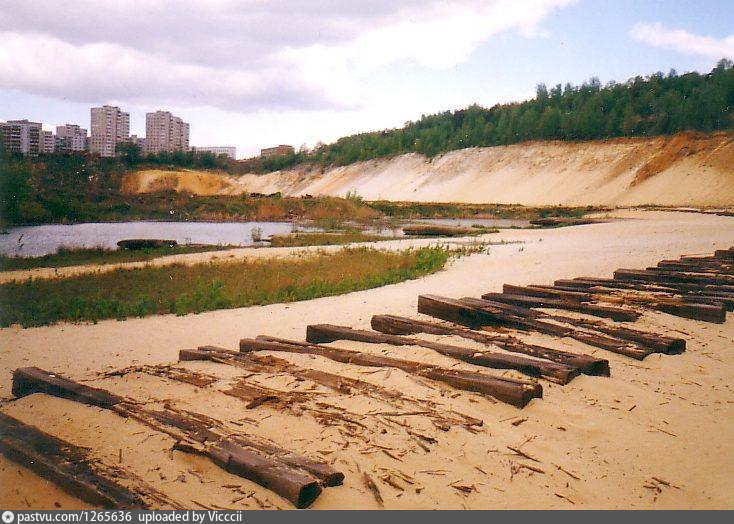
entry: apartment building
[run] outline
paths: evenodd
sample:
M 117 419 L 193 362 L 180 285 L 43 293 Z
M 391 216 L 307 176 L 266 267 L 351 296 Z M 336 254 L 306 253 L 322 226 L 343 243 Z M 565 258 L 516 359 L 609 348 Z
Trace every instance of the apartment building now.
M 55 152 L 55 137 L 52 131 L 41 130 L 41 152 L 45 154 L 50 154 Z
M 146 131 L 145 144 L 147 153 L 171 152 L 176 151 L 189 151 L 189 124 L 185 122 L 179 117 L 174 116 L 169 112 L 160 110 L 146 114 Z
M 105 157 L 114 157 L 117 151 L 117 144 L 128 141 L 130 124 L 129 113 L 121 111 L 119 107 L 104 105 L 104 106 L 91 108 L 91 119 L 89 148 L 90 152 L 99 154 Z
M 236 147 L 232 146 L 196 146 L 191 149 L 198 153 L 203 153 L 207 152 L 218 156 L 221 155 L 225 155 L 232 159 L 236 159 Z
M 82 152 L 87 150 L 88 146 L 87 130 L 75 124 L 68 124 L 56 127 L 56 150 L 60 152 Z
M 13 153 L 18 153 L 26 155 L 36 155 L 42 152 L 42 124 L 25 120 L 11 120 L 4 123 L 0 123 L 0 140 L 7 151 Z
M 281 156 L 295 153 L 294 147 L 290 145 L 278 145 L 278 146 L 267 148 L 261 149 L 261 157 Z

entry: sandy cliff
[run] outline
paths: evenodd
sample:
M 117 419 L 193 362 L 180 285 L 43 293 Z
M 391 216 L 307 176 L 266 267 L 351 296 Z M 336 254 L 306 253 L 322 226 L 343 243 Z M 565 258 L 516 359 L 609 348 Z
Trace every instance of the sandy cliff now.
M 734 133 L 699 134 L 685 133 L 671 137 L 663 137 L 582 142 L 531 142 L 506 146 L 456 150 L 429 160 L 419 154 L 408 154 L 386 159 L 373 160 L 325 170 L 300 168 L 267 174 L 236 177 L 190 171 L 143 171 L 129 175 L 124 182 L 128 192 L 145 192 L 167 189 L 203 194 L 236 194 L 244 191 L 265 193 L 280 192 L 290 195 L 306 194 L 343 196 L 350 190 L 369 200 L 392 200 L 523 204 L 528 205 L 617 205 L 734 206 Z

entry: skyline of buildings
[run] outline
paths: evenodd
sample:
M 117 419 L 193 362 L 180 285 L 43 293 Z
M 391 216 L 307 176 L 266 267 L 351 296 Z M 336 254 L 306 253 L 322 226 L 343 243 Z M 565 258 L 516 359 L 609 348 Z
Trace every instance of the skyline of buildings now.
M 89 131 L 77 124 L 69 123 L 55 126 L 55 131 L 44 130 L 42 122 L 34 122 L 24 119 L 0 122 L 0 142 L 8 152 L 26 155 L 51 154 L 56 152 L 65 153 L 80 153 L 87 152 L 105 157 L 117 156 L 119 144 L 130 143 L 137 145 L 143 154 L 154 154 L 162 152 L 187 151 L 224 155 L 237 161 L 237 148 L 233 146 L 190 146 L 190 124 L 169 111 L 159 110 L 146 113 L 146 137 L 130 136 L 130 115 L 117 106 L 105 105 L 90 108 L 90 122 Z M 261 149 L 261 157 L 291 154 L 296 151 L 292 145 L 281 145 Z

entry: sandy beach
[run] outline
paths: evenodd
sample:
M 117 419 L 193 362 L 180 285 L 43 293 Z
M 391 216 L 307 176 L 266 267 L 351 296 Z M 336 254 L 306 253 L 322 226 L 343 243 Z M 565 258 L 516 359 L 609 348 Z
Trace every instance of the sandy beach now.
M 216 418 L 234 431 L 261 436 L 299 453 L 328 461 L 346 474 L 343 486 L 326 489 L 311 507 L 315 509 L 462 509 L 541 508 L 578 509 L 609 508 L 734 508 L 734 316 L 722 324 L 703 323 L 647 310 L 634 327 L 685 337 L 688 351 L 680 355 L 652 355 L 641 362 L 565 339 L 535 334 L 518 335 L 525 340 L 573 352 L 602 356 L 610 361 L 611 377 L 580 376 L 564 387 L 541 380 L 545 395 L 521 409 L 391 369 L 362 368 L 304 355 L 278 354 L 292 362 L 393 388 L 413 398 L 432 401 L 437 415 L 478 417 L 485 424 L 473 432 L 457 424 L 440 428 L 426 413 L 359 395 L 341 395 L 279 374 L 251 376 L 248 380 L 277 390 L 309 392 L 313 399 L 288 407 L 266 403 L 252 409 L 224 391 L 247 373 L 241 369 L 215 363 L 187 362 L 179 366 L 218 378 L 210 386 L 198 387 L 140 372 L 105 378 L 99 373 L 134 365 L 177 364 L 179 350 L 208 344 L 236 349 L 239 339 L 265 334 L 303 340 L 307 324 L 324 322 L 368 329 L 371 315 L 387 313 L 418 318 L 415 300 L 424 292 L 460 298 L 500 290 L 503 284 L 550 284 L 556 279 L 586 276 L 609 277 L 616 268 L 641 268 L 685 254 L 705 254 L 734 245 L 734 217 L 653 211 L 617 211 L 608 223 L 546 230 L 505 231 L 485 238 L 509 243 L 490 246 L 487 252 L 457 259 L 445 270 L 425 278 L 371 290 L 303 302 L 211 312 L 177 317 L 172 315 L 75 325 L 65 324 L 30 329 L 0 328 L 0 410 L 79 446 L 89 447 L 94 457 L 129 471 L 182 505 L 244 509 L 292 507 L 286 500 L 251 482 L 225 472 L 206 459 L 170 450 L 174 440 L 141 424 L 99 409 L 38 394 L 12 401 L 10 373 L 20 366 L 36 366 L 143 401 L 167 403 Z M 86 506 L 25 469 L 0 456 L 0 506 L 8 508 L 78 508 Z M 481 369 L 422 348 L 337 342 L 331 345 L 469 370 Z M 359 427 L 325 422 L 316 415 L 322 404 L 359 419 Z M 232 256 L 287 256 L 299 250 L 234 250 Z M 375 481 L 383 501 L 382 507 L 362 480 L 365 472 Z M 478 344 L 461 339 L 423 335 L 427 339 L 480 348 Z M 436 241 L 381 242 L 387 249 Z M 191 261 L 210 260 L 215 254 L 186 255 Z M 520 377 L 514 373 L 482 369 L 487 373 Z M 507 447 L 520 447 L 531 459 L 516 454 Z

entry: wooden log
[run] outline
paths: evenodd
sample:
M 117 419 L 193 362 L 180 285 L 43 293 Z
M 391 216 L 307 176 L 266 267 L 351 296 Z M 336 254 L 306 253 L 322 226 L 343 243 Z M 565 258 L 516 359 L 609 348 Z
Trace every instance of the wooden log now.
M 535 318 L 529 319 L 512 319 L 507 325 L 512 327 L 513 323 L 521 327 L 524 322 L 525 328 L 546 334 L 561 337 L 569 337 L 592 346 L 641 360 L 654 351 L 617 338 L 590 332 L 548 322 Z M 469 298 L 461 298 L 460 302 L 476 307 L 484 311 L 492 311 L 498 315 L 495 303 L 481 299 Z
M 714 257 L 718 259 L 730 261 L 734 261 L 734 247 L 733 247 L 726 250 L 716 250 L 714 254 Z
M 167 247 L 170 248 L 177 246 L 177 241 L 173 240 L 149 239 L 125 239 L 117 242 L 118 247 L 122 249 L 135 250 L 159 248 Z
M 686 343 L 685 339 L 663 335 L 656 333 L 650 333 L 630 328 L 606 324 L 602 322 L 588 319 L 576 319 L 568 317 L 563 317 L 555 315 L 548 315 L 551 319 L 587 329 L 595 330 L 614 337 L 636 343 L 655 352 L 667 354 L 678 354 L 684 352 L 686 347 Z
M 417 362 L 322 346 L 305 342 L 294 341 L 272 337 L 260 336 L 256 339 L 241 339 L 240 350 L 244 352 L 255 351 L 278 351 L 318 355 L 342 363 L 373 367 L 390 367 L 445 383 L 459 389 L 481 393 L 518 407 L 524 407 L 534 398 L 542 398 L 542 387 L 538 384 L 473 372 L 446 369 Z
M 484 332 L 473 331 L 464 327 L 447 325 L 390 315 L 373 315 L 371 322 L 372 328 L 382 333 L 400 335 L 423 333 L 442 335 L 452 335 L 486 344 L 494 344 L 506 350 L 548 360 L 578 368 L 582 374 L 602 376 L 610 376 L 609 361 L 586 354 L 576 354 L 532 344 L 527 344 L 515 337 L 507 335 L 494 335 Z
M 418 312 L 427 315 L 472 328 L 479 328 L 486 325 L 501 325 L 502 321 L 498 319 L 495 315 L 480 310 L 472 306 L 460 303 L 458 300 L 429 294 L 418 296 Z
M 635 321 L 640 315 L 635 311 L 614 307 L 563 300 L 522 295 L 515 295 L 500 293 L 486 293 L 482 295 L 482 299 L 496 302 L 507 303 L 529 308 L 545 308 L 569 310 L 600 317 L 610 318 L 616 321 Z
M 726 308 L 723 302 L 719 300 L 697 300 L 687 301 L 685 297 L 659 293 L 647 294 L 618 290 L 604 292 L 598 288 L 590 288 L 589 290 L 594 292 L 594 297 L 598 300 L 628 304 L 632 304 L 663 312 L 685 318 L 717 323 L 723 323 L 725 319 Z
M 623 327 L 612 326 L 601 322 L 588 319 L 579 319 L 563 316 L 550 314 L 546 314 L 541 318 L 546 318 L 584 328 L 600 332 L 621 339 L 637 343 L 656 352 L 661 352 L 667 354 L 677 354 L 685 351 L 685 340 L 678 337 L 670 337 L 655 333 L 650 333 Z M 588 287 L 589 292 L 582 294 L 593 299 L 603 300 L 607 297 L 598 296 L 599 287 Z M 530 286 L 527 288 L 540 289 L 546 289 L 548 286 Z
M 727 286 L 733 290 L 726 290 L 726 286 L 701 286 L 696 284 L 676 283 L 652 283 L 648 281 L 617 281 L 609 279 L 582 280 L 575 279 L 573 280 L 559 280 L 555 281 L 555 287 L 562 290 L 575 291 L 581 290 L 591 293 L 603 293 L 609 290 L 632 290 L 653 293 L 663 293 L 681 296 L 683 302 L 714 305 L 718 307 L 722 305 L 729 311 L 734 310 L 734 286 Z
M 532 318 L 527 318 L 510 314 L 496 303 L 480 299 L 470 298 L 463 298 L 459 300 L 450 299 L 433 295 L 420 295 L 418 306 L 419 312 L 438 318 L 473 328 L 485 326 L 501 326 L 512 327 L 524 330 L 532 330 L 559 337 L 570 337 L 590 345 L 641 360 L 653 351 L 616 339 L 546 322 Z
M 681 291 L 723 292 L 728 293 L 734 293 L 734 285 L 719 285 L 684 282 L 667 282 L 635 279 L 631 277 L 624 280 L 606 279 L 600 278 L 583 277 L 570 280 L 560 280 L 556 281 L 556 286 L 574 285 L 578 287 L 590 287 L 602 285 L 607 287 L 628 288 L 635 288 L 639 286 L 651 286 Z
M 12 461 L 31 470 L 41 477 L 53 483 L 69 494 L 97 507 L 108 509 L 149 509 L 149 504 L 137 493 L 119 484 L 115 479 L 115 473 L 90 457 L 87 449 L 81 448 L 46 433 L 35 427 L 26 424 L 0 412 L 0 452 Z
M 690 283 L 702 285 L 725 285 L 730 286 L 734 285 L 734 276 L 724 275 L 707 275 L 698 273 L 665 271 L 661 270 L 644 270 L 626 269 L 622 268 L 615 271 L 614 276 L 615 280 L 639 280 L 655 282 L 671 282 Z
M 592 300 L 591 295 L 585 292 L 565 291 L 551 287 L 539 286 L 520 286 L 505 284 L 503 286 L 503 293 L 513 295 L 521 295 L 538 297 L 553 298 L 561 300 L 567 300 L 573 302 L 588 302 Z
M 428 341 L 415 338 L 397 335 L 387 335 L 382 333 L 326 324 L 319 324 L 307 326 L 307 341 L 314 343 L 326 343 L 338 340 L 349 340 L 398 346 L 414 345 L 431 349 L 441 354 L 479 366 L 498 369 L 512 369 L 534 377 L 541 376 L 556 383 L 565 384 L 580 374 L 580 369 L 574 366 L 491 351 L 483 351 L 470 348 Z
M 692 272 L 730 275 L 734 275 L 734 268 L 728 265 L 720 264 L 712 264 L 700 263 L 698 264 L 686 263 L 678 261 L 661 261 L 654 267 L 650 267 L 646 269 L 653 270 L 657 269 L 667 271 Z
M 417 224 L 402 227 L 403 233 L 407 236 L 465 236 L 476 232 L 476 230 L 470 228 L 447 226 L 428 224 Z
M 12 394 L 17 397 L 21 397 L 35 393 L 42 393 L 102 408 L 108 409 L 124 400 L 123 398 L 104 390 L 84 385 L 67 379 L 61 376 L 36 367 L 17 368 L 13 373 L 12 386 Z
M 38 368 L 20 368 L 13 374 L 13 392 L 17 397 L 37 393 L 43 393 L 112 410 L 119 415 L 132 418 L 178 440 L 176 449 L 206 456 L 228 471 L 258 483 L 290 501 L 298 508 L 307 507 L 317 498 L 321 491 L 320 481 L 303 464 L 297 465 L 293 463 L 293 453 L 241 436 L 231 437 L 217 432 L 201 421 L 203 416 L 185 416 L 167 411 L 151 411 L 102 389 L 92 388 Z

